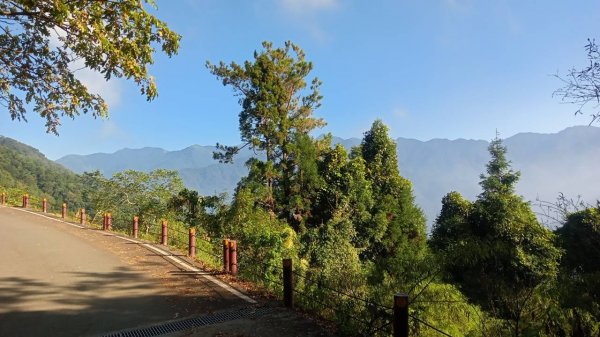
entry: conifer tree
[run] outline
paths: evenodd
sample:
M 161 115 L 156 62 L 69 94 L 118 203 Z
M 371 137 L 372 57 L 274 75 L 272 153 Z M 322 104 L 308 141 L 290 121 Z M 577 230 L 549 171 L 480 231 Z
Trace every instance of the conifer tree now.
M 511 333 L 519 337 L 525 329 L 533 329 L 532 321 L 524 318 L 538 287 L 554 279 L 557 273 L 557 262 L 560 255 L 559 251 L 553 244 L 553 234 L 539 223 L 529 205 L 522 197 L 515 194 L 515 185 L 519 178 L 519 173 L 512 170 L 506 156 L 506 149 L 497 137 L 491 143 L 488 149 L 492 158 L 487 165 L 487 174 L 482 174 L 480 184 L 483 190 L 474 203 L 470 204 L 457 193 L 449 194 L 444 200 L 442 212 L 438 218 L 432 234 L 433 247 L 444 256 L 443 262 L 449 279 L 458 285 L 469 298 L 497 317 L 511 321 Z
M 430 242 L 431 247 L 435 250 L 444 250 L 450 245 L 459 241 L 469 235 L 467 224 L 467 220 L 472 209 L 472 203 L 465 199 L 460 193 L 453 191 L 444 196 L 442 200 L 442 207 L 439 215 L 433 227 Z
M 378 277 L 382 277 L 386 274 L 392 275 L 394 279 L 403 278 L 411 278 L 409 270 L 415 267 L 422 258 L 426 250 L 425 219 L 421 210 L 415 205 L 411 182 L 399 174 L 395 142 L 388 136 L 388 128 L 381 120 L 376 120 L 365 134 L 359 150 L 354 153 L 361 156 L 364 161 L 366 170 L 366 178 L 370 182 L 373 198 L 372 219 L 368 227 L 359 228 L 358 232 L 369 243 L 363 254 L 363 259 L 376 261 Z
M 232 62 L 229 66 L 222 62 L 217 65 L 207 62 L 207 66 L 214 75 L 221 79 L 224 85 L 231 86 L 240 98 L 239 102 L 242 107 L 239 117 L 239 125 L 243 147 L 248 146 L 252 149 L 266 153 L 266 160 L 263 164 L 254 162 L 253 168 L 262 172 L 255 177 L 261 176 L 265 186 L 264 204 L 269 211 L 287 218 L 294 212 L 288 208 L 292 201 L 293 176 L 298 173 L 298 154 L 306 140 L 298 135 L 307 135 L 311 131 L 324 125 L 324 120 L 313 117 L 313 111 L 318 108 L 322 97 L 319 92 L 320 81 L 316 78 L 312 79 L 308 89 L 305 79 L 310 73 L 313 67 L 311 62 L 305 60 L 305 54 L 298 46 L 288 41 L 283 48 L 274 48 L 271 42 L 263 42 L 263 51 L 254 51 L 254 61 L 246 61 L 243 65 Z M 222 162 L 231 162 L 235 154 L 241 149 L 237 146 L 216 145 L 222 151 L 214 153 L 214 158 Z

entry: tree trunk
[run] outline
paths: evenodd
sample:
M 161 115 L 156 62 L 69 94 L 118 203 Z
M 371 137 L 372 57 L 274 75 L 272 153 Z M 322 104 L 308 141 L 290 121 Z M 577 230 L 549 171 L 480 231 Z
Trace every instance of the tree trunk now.
M 266 183 L 267 200 L 266 200 L 270 211 L 274 211 L 273 193 L 272 188 L 273 190 L 273 180 L 271 172 L 267 172 Z M 272 147 L 270 141 L 267 141 L 266 151 L 267 159 L 267 163 L 271 163 L 271 167 L 274 163 L 273 160 Z

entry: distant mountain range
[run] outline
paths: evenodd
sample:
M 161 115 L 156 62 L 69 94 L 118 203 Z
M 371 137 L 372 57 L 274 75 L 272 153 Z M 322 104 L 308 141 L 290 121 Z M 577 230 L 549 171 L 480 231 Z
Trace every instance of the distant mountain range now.
M 556 134 L 521 133 L 504 140 L 513 168 L 521 171 L 521 179 L 517 186 L 517 192 L 534 203 L 536 199 L 554 201 L 560 192 L 570 197 L 582 196 L 586 201 L 595 202 L 600 196 L 600 127 L 577 126 L 568 128 Z M 442 196 L 451 191 L 457 191 L 472 200 L 480 193 L 479 180 L 490 157 L 487 151 L 488 141 L 459 139 L 455 140 L 437 139 L 427 141 L 399 138 L 397 149 L 400 173 L 412 181 L 417 202 L 424 211 L 430 224 L 434 221 L 440 209 Z M 233 164 L 220 164 L 212 159 L 213 146 L 193 145 L 178 151 L 168 151 L 158 148 L 124 149 L 111 154 L 71 155 L 60 158 L 57 162 L 78 173 L 98 170 L 107 176 L 126 169 L 147 171 L 159 168 L 178 170 L 187 187 L 195 189 L 204 194 L 227 192 L 231 194 L 237 183 L 247 172 L 244 164 L 247 159 L 255 154 L 248 150 L 241 152 Z M 334 138 L 334 143 L 340 143 L 347 148 L 360 144 L 360 138 L 344 139 Z

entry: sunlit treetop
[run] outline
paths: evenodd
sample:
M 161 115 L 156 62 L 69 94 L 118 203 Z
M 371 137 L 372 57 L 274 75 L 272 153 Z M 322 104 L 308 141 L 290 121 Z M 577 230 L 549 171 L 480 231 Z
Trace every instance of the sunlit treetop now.
M 90 113 L 95 117 L 107 117 L 108 107 L 102 96 L 90 92 L 75 75 L 77 67 L 81 68 L 80 62 L 85 67 L 101 73 L 106 80 L 123 77 L 134 81 L 149 101 L 158 96 L 155 82 L 148 72 L 148 65 L 152 64 L 155 48 L 159 46 L 166 55 L 171 56 L 178 52 L 180 36 L 168 28 L 166 24 L 147 12 L 148 7 L 157 8 L 153 0 L 18 0 L 14 1 L 0 0 L 0 104 L 7 109 L 13 120 L 26 121 L 27 110 L 32 109 L 46 120 L 47 132 L 57 133 L 63 116 L 73 118 L 81 113 Z

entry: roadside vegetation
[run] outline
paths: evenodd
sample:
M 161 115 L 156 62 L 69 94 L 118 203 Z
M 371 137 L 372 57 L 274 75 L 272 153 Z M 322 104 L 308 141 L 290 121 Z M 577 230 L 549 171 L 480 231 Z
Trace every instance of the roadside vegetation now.
M 217 266 L 221 238 L 237 239 L 240 276 L 280 295 L 282 258 L 291 258 L 294 264 L 298 305 L 336 323 L 344 335 L 389 336 L 393 294 L 403 292 L 410 296 L 411 333 L 416 336 L 553 336 L 596 336 L 600 335 L 600 206 L 565 212 L 561 224 L 554 232 L 540 224 L 529 204 L 514 192 L 520 173 L 512 169 L 501 140 L 495 138 L 489 146 L 490 160 L 481 178 L 482 193 L 472 201 L 451 190 L 442 200 L 443 207 L 429 236 L 422 210 L 415 204 L 411 182 L 399 172 L 395 145 L 383 121 L 374 121 L 358 146 L 348 150 L 331 142 L 331 135 L 315 138 L 312 134 L 326 123 L 313 115 L 321 101 L 318 78 L 309 78 L 312 66 L 299 47 L 290 42 L 278 49 L 268 42 L 245 63 L 206 63 L 209 70 L 238 96 L 240 103 L 239 125 L 242 146 L 217 145 L 216 160 L 232 162 L 240 148 L 246 146 L 264 155 L 246 161 L 250 173 L 239 182 L 233 196 L 205 196 L 186 189 L 175 171 L 159 170 L 148 172 L 125 171 L 108 178 L 97 172 L 79 174 L 37 173 L 40 166 L 21 151 L 3 152 L 11 158 L 5 169 L 14 173 L 0 175 L 0 184 L 17 203 L 25 191 L 37 197 L 51 196 L 54 205 L 66 201 L 85 208 L 96 224 L 105 212 L 112 213 L 115 230 L 129 231 L 132 217 L 138 215 L 142 236 L 153 240 L 163 219 L 170 222 L 184 246 L 188 227 L 196 228 L 205 255 L 199 257 Z M 50 181 L 61 184 L 60 188 L 48 185 Z

